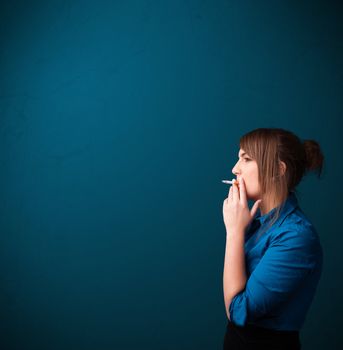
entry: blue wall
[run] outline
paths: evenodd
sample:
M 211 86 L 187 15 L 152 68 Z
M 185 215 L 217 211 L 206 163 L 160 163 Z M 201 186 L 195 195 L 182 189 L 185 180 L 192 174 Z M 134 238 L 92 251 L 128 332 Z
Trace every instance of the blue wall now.
M 223 298 L 222 281 L 225 241 L 222 205 L 228 189 L 220 180 L 231 177 L 239 148 L 239 137 L 256 127 L 282 127 L 291 130 L 304 139 L 313 138 L 321 144 L 327 165 L 320 181 L 313 175 L 307 176 L 298 188 L 301 207 L 315 225 L 320 235 L 325 255 L 323 276 L 301 335 L 304 349 L 337 349 L 342 309 L 342 261 L 339 199 L 342 195 L 342 137 L 343 19 L 342 6 L 332 1 L 179 1 L 2 1 L 0 9 L 0 311 L 1 349 L 15 350 L 200 349 L 221 349 L 227 320 Z

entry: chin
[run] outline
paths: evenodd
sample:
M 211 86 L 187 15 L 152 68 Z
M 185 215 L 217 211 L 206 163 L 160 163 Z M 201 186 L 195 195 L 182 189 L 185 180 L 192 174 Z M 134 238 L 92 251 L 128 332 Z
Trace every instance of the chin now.
M 253 197 L 248 193 L 246 193 L 247 200 L 253 200 Z
M 248 200 L 251 200 L 255 201 L 259 199 L 258 195 L 253 195 L 255 194 L 252 195 L 247 192 L 247 196 L 246 194 Z

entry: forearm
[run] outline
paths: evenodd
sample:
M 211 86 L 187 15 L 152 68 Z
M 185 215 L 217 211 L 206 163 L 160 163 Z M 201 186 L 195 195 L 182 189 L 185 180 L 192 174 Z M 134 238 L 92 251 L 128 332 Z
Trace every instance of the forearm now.
M 236 232 L 232 234 L 227 232 L 226 241 L 225 258 L 224 262 L 223 283 L 224 300 L 227 314 L 229 319 L 229 313 L 228 309 L 230 304 L 233 297 L 245 288 L 246 282 L 247 280 L 245 266 L 244 236 L 244 232 Z

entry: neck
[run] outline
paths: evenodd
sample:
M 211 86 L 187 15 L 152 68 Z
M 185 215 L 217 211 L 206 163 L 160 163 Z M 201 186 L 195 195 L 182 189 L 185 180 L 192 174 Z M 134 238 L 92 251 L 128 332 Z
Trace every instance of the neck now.
M 271 198 L 269 198 L 267 199 L 262 201 L 259 206 L 261 214 L 262 215 L 264 215 L 268 213 L 276 207 L 282 204 L 282 202 L 277 202 Z M 288 196 L 290 193 L 289 191 Z
M 261 214 L 261 216 L 262 216 L 268 213 L 271 209 L 267 209 L 266 206 L 263 205 L 261 201 L 261 203 L 260 206 L 259 206 Z
M 270 201 L 266 202 L 262 201 L 260 204 L 259 209 L 260 207 L 261 216 L 266 214 L 268 213 L 278 205 L 277 203 Z

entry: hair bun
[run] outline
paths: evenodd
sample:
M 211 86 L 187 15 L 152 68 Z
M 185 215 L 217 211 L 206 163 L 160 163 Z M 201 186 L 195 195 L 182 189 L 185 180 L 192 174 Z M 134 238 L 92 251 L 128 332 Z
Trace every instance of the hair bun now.
M 305 151 L 306 157 L 306 167 L 307 171 L 316 171 L 318 172 L 318 176 L 320 177 L 322 170 L 323 166 L 324 158 L 323 154 L 317 141 L 313 140 L 304 140 L 303 145 Z

